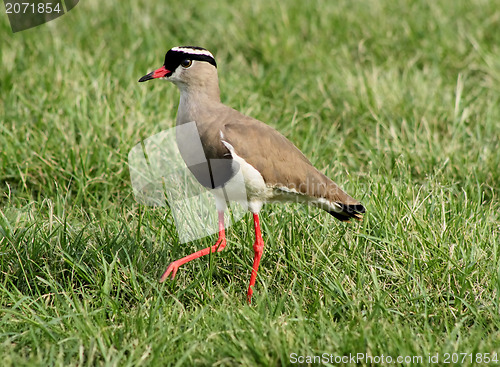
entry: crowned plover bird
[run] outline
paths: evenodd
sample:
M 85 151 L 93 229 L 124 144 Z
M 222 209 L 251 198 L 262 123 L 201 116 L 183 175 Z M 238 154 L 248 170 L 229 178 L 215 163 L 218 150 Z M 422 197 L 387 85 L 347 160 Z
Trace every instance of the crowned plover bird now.
M 340 189 L 339 186 L 315 168 L 299 149 L 281 134 L 267 124 L 245 115 L 221 103 L 216 62 L 211 52 L 202 47 L 173 47 L 166 53 L 163 66 L 156 70 L 140 78 L 139 82 L 160 78 L 174 83 L 181 90 L 176 122 L 178 126 L 191 122 L 195 122 L 207 162 L 219 162 L 215 164 L 206 163 L 205 167 L 188 167 L 201 184 L 211 189 L 225 186 L 237 172 L 241 172 L 244 180 L 246 204 L 253 215 L 255 233 L 254 258 L 247 298 L 250 303 L 264 246 L 259 221 L 259 213 L 264 203 L 278 201 L 284 202 L 289 201 L 307 203 L 322 209 L 341 221 L 347 221 L 352 218 L 361 219 L 365 209 L 361 203 Z M 170 264 L 160 280 L 165 281 L 170 275 L 173 280 L 180 265 L 202 256 L 223 250 L 226 245 L 224 222 L 225 198 L 216 196 L 219 225 L 219 236 L 216 244 L 175 261 Z M 183 158 L 189 153 L 189 141 L 179 145 L 179 149 Z

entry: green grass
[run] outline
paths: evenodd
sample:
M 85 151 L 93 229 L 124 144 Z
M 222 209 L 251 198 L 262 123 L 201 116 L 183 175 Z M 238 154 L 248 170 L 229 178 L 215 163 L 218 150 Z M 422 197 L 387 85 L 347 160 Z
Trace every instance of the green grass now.
M 210 2 L 136 1 L 102 2 L 85 0 L 64 17 L 34 29 L 11 34 L 6 14 L 0 18 L 0 274 L 0 358 L 2 366 L 28 366 L 291 365 L 290 355 L 353 354 L 423 356 L 423 365 L 429 365 L 428 356 L 439 353 L 441 366 L 445 353 L 500 353 L 500 31 L 500 12 L 497 1 L 294 1 Z M 367 215 L 361 224 L 341 224 L 324 212 L 295 205 L 268 205 L 262 212 L 265 250 L 251 307 L 244 302 L 252 263 L 253 227 L 249 215 L 228 230 L 228 245 L 224 252 L 188 263 L 180 269 L 175 282 L 157 283 L 170 261 L 214 243 L 215 236 L 180 245 L 169 209 L 142 207 L 133 198 L 127 163 L 127 152 L 141 140 L 173 126 L 179 94 L 174 86 L 161 81 L 138 85 L 137 79 L 162 63 L 164 51 L 176 45 L 201 45 L 211 50 L 218 60 L 223 102 L 276 127 L 300 147 L 313 163 L 366 205 Z

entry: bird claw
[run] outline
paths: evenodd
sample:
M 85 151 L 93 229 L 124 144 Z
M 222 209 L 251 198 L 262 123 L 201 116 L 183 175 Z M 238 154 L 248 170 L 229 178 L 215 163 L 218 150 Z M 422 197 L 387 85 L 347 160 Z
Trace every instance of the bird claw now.
M 171 263 L 160 279 L 160 283 L 164 282 L 169 276 L 173 280 L 179 268 L 179 266 L 176 261 L 175 261 Z

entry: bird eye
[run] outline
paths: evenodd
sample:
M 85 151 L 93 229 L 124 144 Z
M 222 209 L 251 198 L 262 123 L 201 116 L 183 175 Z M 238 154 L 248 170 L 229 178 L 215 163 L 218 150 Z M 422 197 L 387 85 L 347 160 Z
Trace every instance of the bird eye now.
M 186 59 L 182 61 L 181 61 L 180 65 L 184 68 L 187 68 L 191 66 L 192 64 L 192 60 Z

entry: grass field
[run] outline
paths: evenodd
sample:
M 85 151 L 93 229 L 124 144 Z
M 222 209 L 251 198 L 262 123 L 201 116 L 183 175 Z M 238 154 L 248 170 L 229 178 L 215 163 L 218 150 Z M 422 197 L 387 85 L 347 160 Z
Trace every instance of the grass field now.
M 358 365 L 500 365 L 484 358 L 500 351 L 500 8 L 495 0 L 390 1 L 218 1 L 86 1 L 63 17 L 36 28 L 12 35 L 6 14 L 0 16 L 0 361 L 2 366 L 272 366 L 308 364 L 298 356 L 345 356 L 361 353 L 386 360 L 360 359 Z M 165 51 L 176 45 L 198 45 L 210 49 L 217 57 L 223 102 L 273 126 L 295 143 L 319 168 L 365 204 L 367 213 L 362 223 L 342 224 L 324 212 L 296 205 L 267 205 L 262 212 L 265 249 L 251 307 L 244 302 L 253 258 L 253 226 L 249 215 L 228 230 L 228 245 L 223 252 L 183 265 L 174 282 L 157 283 L 170 261 L 214 243 L 216 236 L 181 245 L 169 209 L 144 207 L 134 201 L 127 163 L 127 152 L 140 141 L 174 125 L 179 91 L 167 82 L 136 83 L 141 76 L 162 64 Z M 419 360 L 397 362 L 397 356 L 423 357 Z

